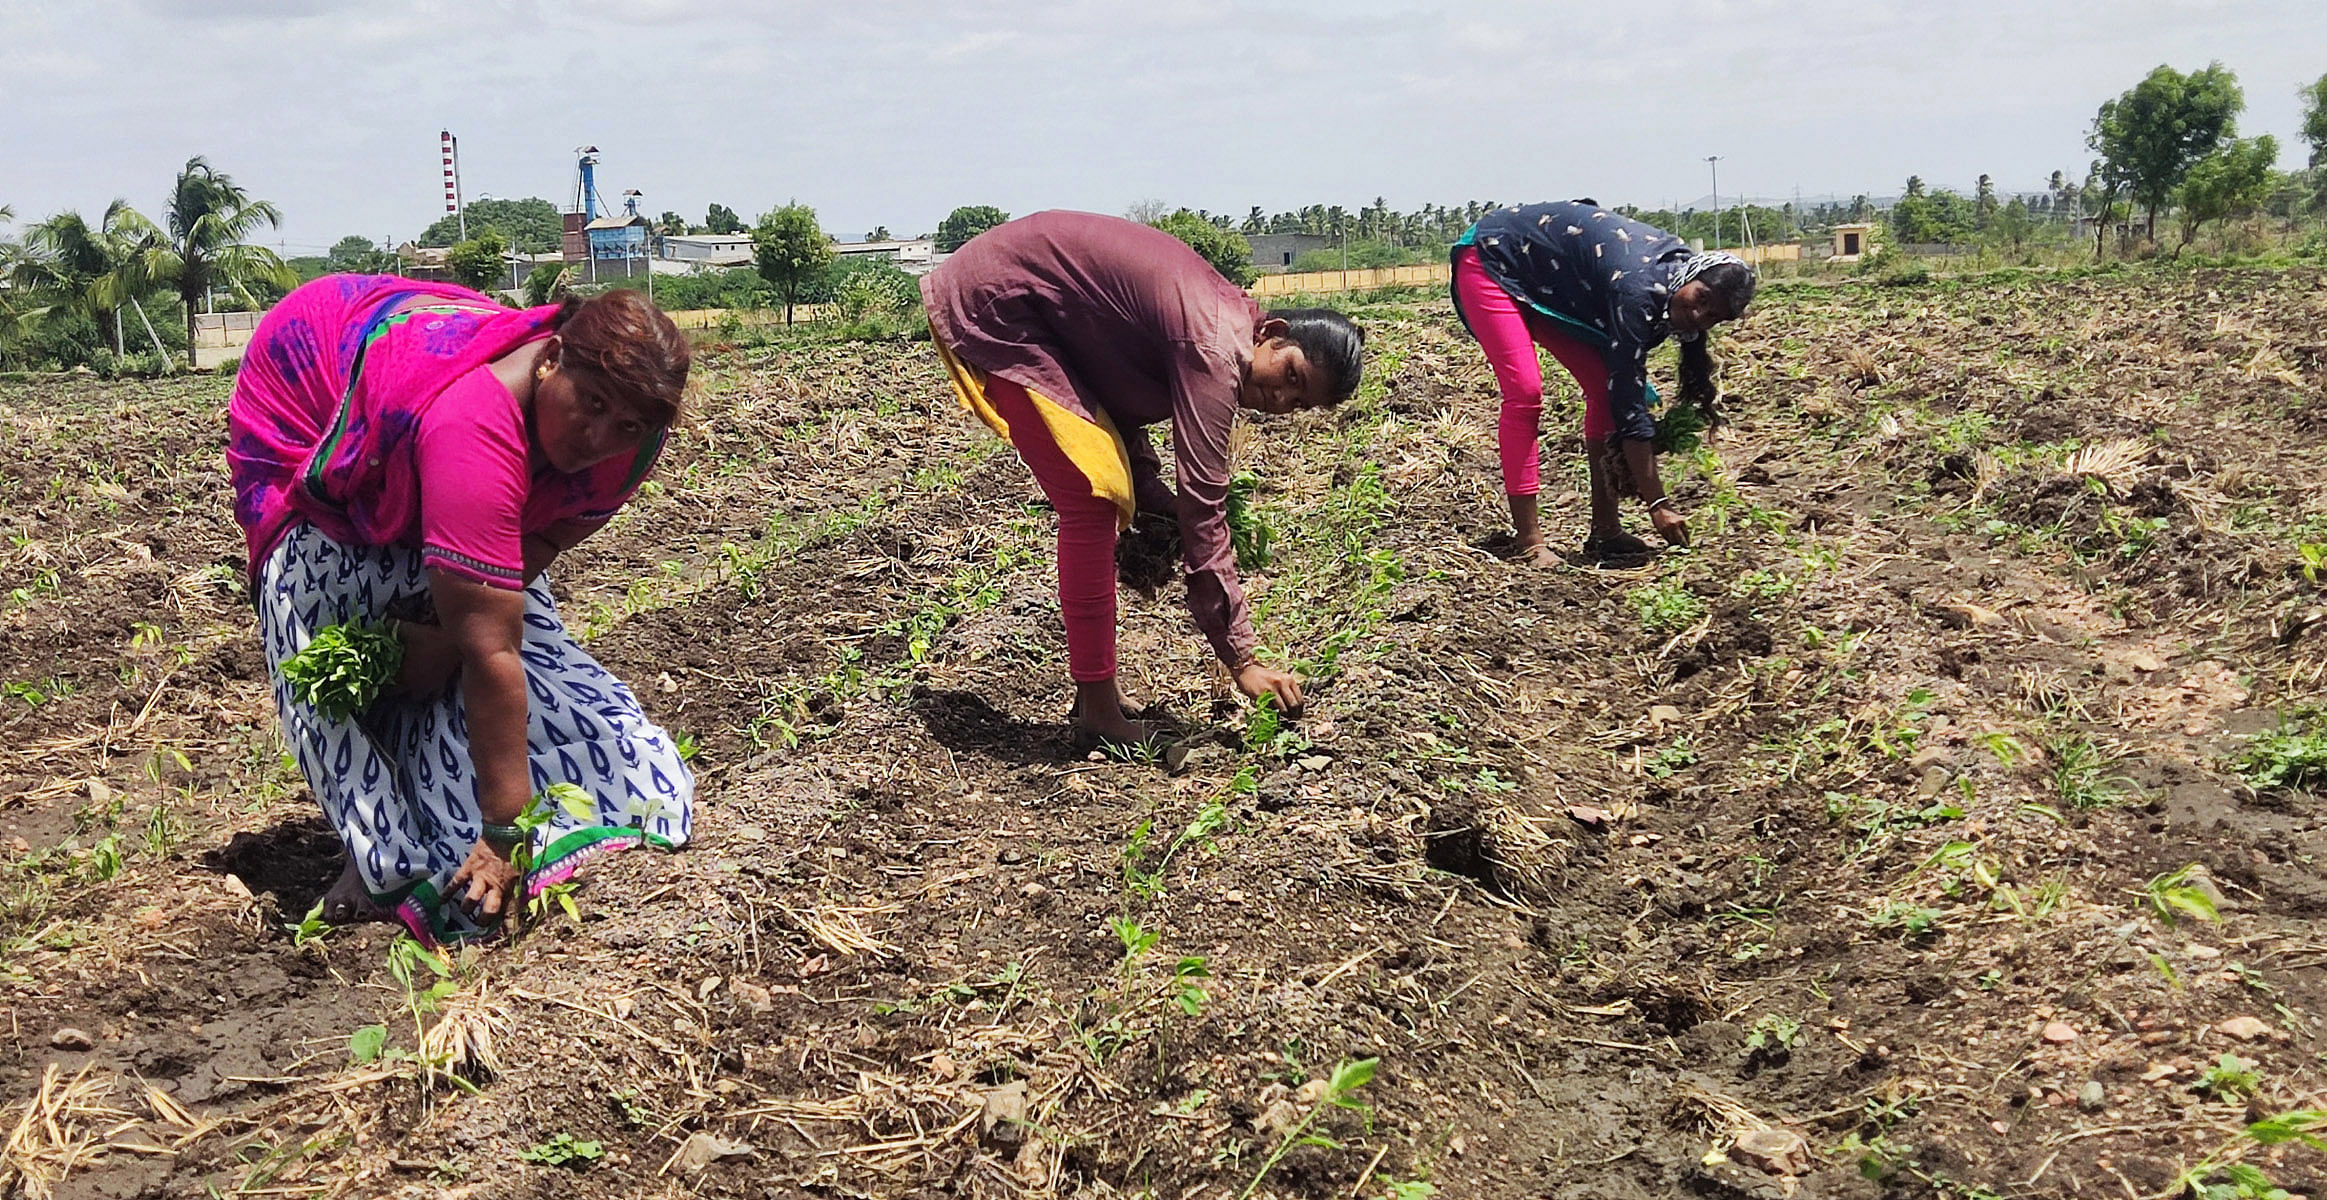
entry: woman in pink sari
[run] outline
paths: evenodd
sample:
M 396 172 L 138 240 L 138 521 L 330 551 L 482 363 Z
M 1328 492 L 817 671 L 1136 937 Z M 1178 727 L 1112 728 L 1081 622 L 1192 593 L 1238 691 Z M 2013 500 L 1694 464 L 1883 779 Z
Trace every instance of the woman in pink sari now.
M 693 781 L 670 738 L 645 717 L 635 697 L 565 633 L 542 573 L 554 558 L 603 525 L 640 485 L 678 414 L 690 351 L 667 317 L 631 290 L 529 310 L 511 310 L 463 287 L 394 277 L 330 276 L 297 288 L 265 317 L 245 355 L 229 408 L 229 461 L 257 613 L 285 735 L 305 778 L 349 850 L 348 866 L 324 904 L 327 920 L 391 913 L 426 942 L 488 929 L 523 896 L 563 879 L 590 856 L 639 844 L 673 848 L 689 838 Z M 350 621 L 392 622 L 407 651 L 397 694 L 346 720 L 299 701 L 280 667 L 325 627 Z M 519 816 L 553 784 L 572 784 L 591 801 L 548 806 L 548 824 L 521 829 Z

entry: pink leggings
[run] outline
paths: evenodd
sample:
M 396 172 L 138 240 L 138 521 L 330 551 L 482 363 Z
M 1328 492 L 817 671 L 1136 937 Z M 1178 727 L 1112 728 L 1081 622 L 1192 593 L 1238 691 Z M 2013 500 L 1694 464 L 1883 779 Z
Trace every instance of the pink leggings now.
M 1058 517 L 1057 548 L 1058 590 L 1068 646 L 1070 675 L 1077 682 L 1105 681 L 1116 677 L 1116 568 L 1114 556 L 1119 512 L 1113 501 L 1093 495 L 1092 485 L 1081 469 L 1059 448 L 1024 387 L 990 373 L 984 377 L 984 395 L 1010 429 L 1013 446 L 1031 470 Z
M 1534 495 L 1540 490 L 1538 440 L 1543 390 L 1541 364 L 1535 349 L 1539 345 L 1550 352 L 1576 381 L 1585 398 L 1584 435 L 1587 440 L 1603 440 L 1616 432 L 1609 404 L 1609 371 L 1598 350 L 1560 330 L 1549 318 L 1516 300 L 1487 274 L 1473 248 L 1464 245 L 1454 255 L 1453 290 L 1463 316 L 1487 356 L 1502 397 L 1497 436 L 1506 495 Z

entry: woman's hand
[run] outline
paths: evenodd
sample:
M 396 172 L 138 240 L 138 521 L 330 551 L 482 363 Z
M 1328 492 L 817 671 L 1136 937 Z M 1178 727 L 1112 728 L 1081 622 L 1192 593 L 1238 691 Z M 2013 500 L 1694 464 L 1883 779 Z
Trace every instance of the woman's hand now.
M 520 873 L 503 852 L 480 837 L 450 882 L 450 897 L 481 921 L 497 917 L 515 908 L 521 885 Z
M 1668 499 L 1659 502 L 1650 509 L 1650 516 L 1656 532 L 1670 545 L 1677 547 L 1686 547 L 1691 543 L 1687 519 Z
M 1256 699 L 1265 694 L 1272 697 L 1278 709 L 1289 714 L 1297 713 L 1302 704 L 1300 681 L 1293 673 L 1273 669 L 1251 661 L 1236 671 L 1236 684 L 1245 695 Z
M 444 688 L 460 664 L 460 648 L 440 625 L 398 620 L 394 626 L 404 649 L 403 664 L 395 682 L 396 689 L 412 698 L 432 696 Z

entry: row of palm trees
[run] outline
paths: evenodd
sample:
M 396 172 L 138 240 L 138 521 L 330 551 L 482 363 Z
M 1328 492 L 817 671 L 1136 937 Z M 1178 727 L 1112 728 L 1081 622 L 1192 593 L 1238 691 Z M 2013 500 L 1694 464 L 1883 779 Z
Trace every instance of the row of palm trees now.
M 146 309 L 146 300 L 173 294 L 182 306 L 190 360 L 197 314 L 206 298 L 223 293 L 249 306 L 258 302 L 253 289 L 279 294 L 298 283 L 297 273 L 272 251 L 248 241 L 259 229 L 279 227 L 282 215 L 273 203 L 253 197 L 198 155 L 179 172 L 158 225 L 118 198 L 94 221 L 70 209 L 28 226 L 20 240 L 0 242 L 0 332 L 0 342 L 38 334 L 46 323 L 82 318 L 92 322 L 119 355 L 132 339 L 126 321 L 134 319 L 161 358 L 169 357 Z M 13 211 L 0 205 L 0 224 L 13 220 Z

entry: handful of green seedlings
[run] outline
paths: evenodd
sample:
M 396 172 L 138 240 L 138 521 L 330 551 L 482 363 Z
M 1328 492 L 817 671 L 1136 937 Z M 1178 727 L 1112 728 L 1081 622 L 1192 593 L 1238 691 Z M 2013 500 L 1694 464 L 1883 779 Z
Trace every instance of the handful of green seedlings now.
M 297 699 L 331 718 L 345 721 L 367 710 L 400 672 L 404 656 L 404 644 L 383 624 L 353 621 L 322 628 L 304 649 L 282 662 L 281 668 Z
M 1696 404 L 1682 400 L 1674 400 L 1657 419 L 1654 447 L 1659 454 L 1687 453 L 1696 451 L 1702 444 L 1702 434 L 1714 424 Z

